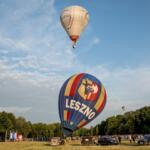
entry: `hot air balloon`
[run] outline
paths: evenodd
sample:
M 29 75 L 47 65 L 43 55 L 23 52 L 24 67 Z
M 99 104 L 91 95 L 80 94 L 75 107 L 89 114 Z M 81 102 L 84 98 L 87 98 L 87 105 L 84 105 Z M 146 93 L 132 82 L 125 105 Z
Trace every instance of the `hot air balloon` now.
M 123 106 L 121 107 L 124 112 L 125 110 L 125 106 Z
M 86 9 L 80 6 L 69 6 L 71 7 L 66 7 L 63 11 L 60 16 L 60 20 L 62 25 L 69 36 L 73 43 L 73 49 L 75 45 L 82 31 L 83 31 L 87 24 L 89 19 L 89 17 L 88 13 Z
M 59 114 L 62 126 L 64 131 L 64 135 L 70 135 L 76 130 L 82 127 L 90 122 L 98 116 L 103 109 L 105 105 L 106 101 L 106 91 L 102 83 L 95 77 L 89 74 L 85 73 L 80 73 L 82 74 L 77 74 L 72 76 L 64 82 L 64 83 L 60 91 L 59 98 Z

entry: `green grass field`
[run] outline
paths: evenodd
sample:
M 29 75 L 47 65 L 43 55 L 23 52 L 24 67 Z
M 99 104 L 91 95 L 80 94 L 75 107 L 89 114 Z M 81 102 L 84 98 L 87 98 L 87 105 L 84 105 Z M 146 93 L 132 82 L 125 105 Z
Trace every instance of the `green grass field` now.
M 73 143 L 62 145 L 64 146 L 49 146 L 49 143 L 47 142 L 0 142 L 0 150 L 150 150 L 150 146 L 141 146 L 133 145 L 126 143 L 120 144 L 122 145 L 110 146 L 82 146 L 78 144 L 71 144 Z

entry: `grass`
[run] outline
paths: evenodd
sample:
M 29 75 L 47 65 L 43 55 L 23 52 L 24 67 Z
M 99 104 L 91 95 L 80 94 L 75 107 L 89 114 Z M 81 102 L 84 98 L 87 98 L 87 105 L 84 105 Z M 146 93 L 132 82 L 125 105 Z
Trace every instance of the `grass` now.
M 135 144 L 123 143 L 121 145 L 111 146 L 82 146 L 78 144 L 74 143 L 64 144 L 66 145 L 60 146 L 49 146 L 49 143 L 47 142 L 28 142 L 25 141 L 21 142 L 0 142 L 0 150 L 150 150 L 150 146 L 139 146 Z

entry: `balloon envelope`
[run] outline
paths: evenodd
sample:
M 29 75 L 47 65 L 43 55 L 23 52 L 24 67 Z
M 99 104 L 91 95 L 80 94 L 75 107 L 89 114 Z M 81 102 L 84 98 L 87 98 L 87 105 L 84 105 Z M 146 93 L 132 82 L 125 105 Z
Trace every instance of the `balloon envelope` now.
M 125 106 L 123 106 L 121 107 L 124 112 L 125 110 Z
M 80 6 L 69 6 L 71 7 L 66 7 L 63 11 L 60 16 L 61 23 L 67 33 L 72 41 L 73 41 L 75 44 L 78 39 L 82 31 L 83 31 L 87 24 L 89 19 L 89 17 L 88 13 L 86 9 Z
M 103 109 L 105 105 L 106 101 L 106 91 L 102 83 L 95 77 L 89 74 L 83 73 L 79 74 L 77 74 L 72 76 L 68 79 L 65 82 L 62 87 L 60 91 L 59 98 L 59 114 L 61 122 L 62 125 L 64 130 L 64 134 L 67 135 L 72 134 L 72 132 L 82 127 L 97 117 Z

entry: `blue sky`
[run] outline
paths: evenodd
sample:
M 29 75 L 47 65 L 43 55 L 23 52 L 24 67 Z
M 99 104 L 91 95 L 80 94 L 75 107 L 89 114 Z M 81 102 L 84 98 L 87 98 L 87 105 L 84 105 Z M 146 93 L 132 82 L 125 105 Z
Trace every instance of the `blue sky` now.
M 145 0 L 144 2 L 140 0 L 130 0 L 122 1 L 118 0 L 98 1 L 94 0 L 94 1 L 81 1 L 67 1 L 62 3 L 64 4 L 59 5 L 58 10 L 63 9 L 66 5 L 77 4 L 81 5 L 88 9 L 90 14 L 89 31 L 85 36 L 91 36 L 91 34 L 95 34 L 92 36 L 98 37 L 100 41 L 99 45 L 92 48 L 92 54 L 88 55 L 88 59 L 87 59 L 87 55 L 79 53 L 80 57 L 83 62 L 87 62 L 86 60 L 91 58 L 95 60 L 90 63 L 95 66 L 98 62 L 103 63 L 107 62 L 112 64 L 111 65 L 115 67 L 124 66 L 124 67 L 129 66 L 134 66 L 145 65 L 150 62 L 149 56 L 149 52 L 148 50 L 150 46 L 149 41 L 150 29 L 149 31 L 150 21 L 149 17 L 150 9 L 149 11 L 150 6 L 150 2 Z M 86 49 L 87 44 L 91 38 L 85 38 L 79 43 L 83 45 L 79 48 Z M 102 57 L 100 61 L 98 57 L 95 57 L 98 53 Z M 145 61 L 140 61 L 142 59 Z
M 57 103 L 59 91 L 63 82 L 73 74 L 83 72 L 90 73 L 100 79 L 105 86 L 107 92 L 108 98 L 106 106 L 103 112 L 89 125 L 93 125 L 110 116 L 122 113 L 121 106 L 125 106 L 127 111 L 134 110 L 146 105 L 150 105 L 150 32 L 150 0 L 103 0 L 99 1 L 95 0 L 65 0 L 61 1 L 55 0 L 0 0 L 0 63 L 0 111 L 7 111 L 12 112 L 17 116 L 21 115 L 33 122 L 58 122 L 59 120 Z M 62 10 L 66 7 L 72 5 L 80 5 L 84 7 L 88 10 L 90 17 L 89 24 L 82 34 L 74 51 L 71 47 L 71 42 L 60 23 L 59 17 Z

